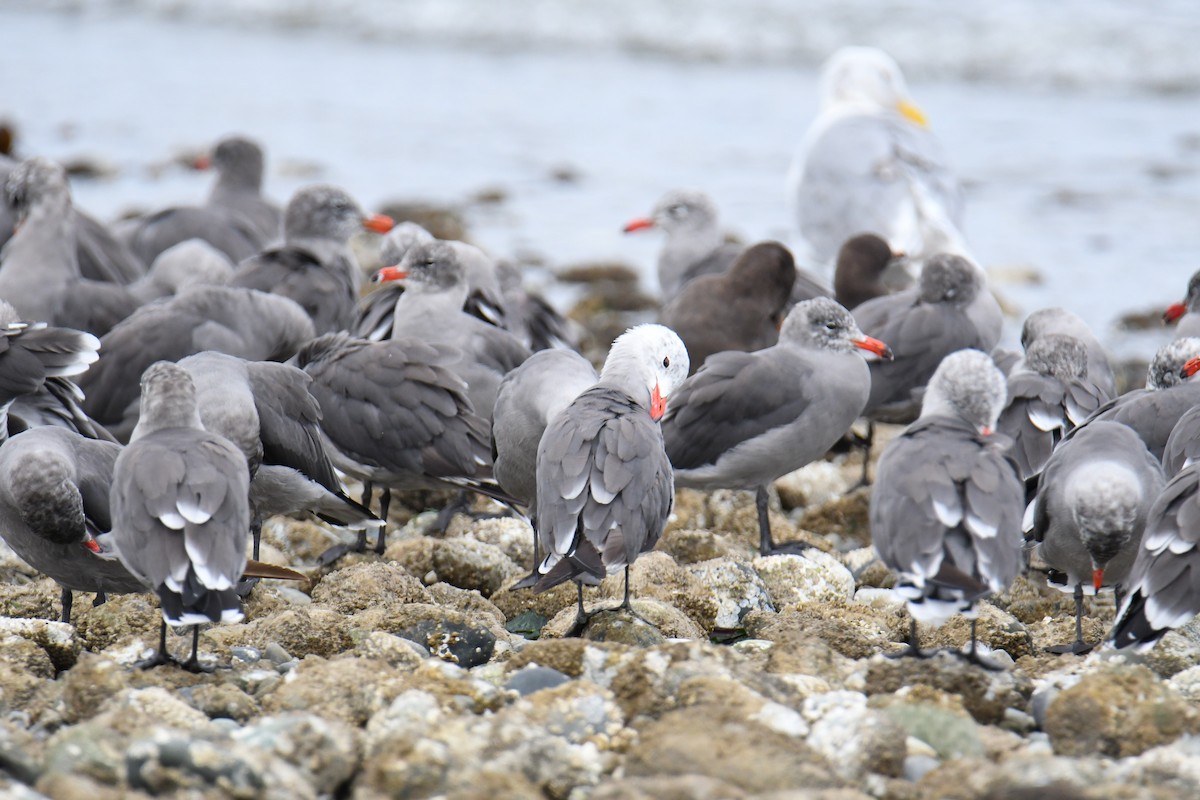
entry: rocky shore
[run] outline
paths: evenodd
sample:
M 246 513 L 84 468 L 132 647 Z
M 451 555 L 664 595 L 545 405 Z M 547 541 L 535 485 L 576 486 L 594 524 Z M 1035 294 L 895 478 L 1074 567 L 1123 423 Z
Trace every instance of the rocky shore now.
M 843 496 L 859 467 L 852 461 L 818 463 L 781 481 L 772 521 L 778 538 L 812 542 L 808 555 L 757 556 L 753 498 L 747 493 L 681 491 L 668 533 L 632 570 L 635 617 L 618 611 L 596 614 L 578 638 L 562 638 L 574 622 L 575 591 L 569 584 L 540 596 L 510 588 L 532 561 L 529 528 L 517 519 L 457 516 L 445 535 L 427 535 L 434 511 L 397 508 L 386 554 L 349 556 L 331 568 L 317 567 L 317 557 L 338 535 L 317 524 L 275 519 L 265 530 L 264 560 L 295 565 L 311 577 L 302 586 L 262 583 L 252 592 L 243 624 L 209 627 L 199 640 L 212 674 L 134 667 L 154 643 L 160 616 L 151 596 L 117 596 L 100 606 L 76 602 L 73 626 L 57 623 L 59 589 L 6 553 L 0 568 L 0 795 L 17 798 L 384 798 L 821 798 L 1174 798 L 1200 796 L 1200 625 L 1169 634 L 1148 656 L 1055 656 L 1042 650 L 1073 635 L 1069 597 L 1024 580 L 980 609 L 979 638 L 1006 669 L 989 673 L 946 652 L 927 660 L 887 658 L 902 650 L 909 618 L 887 589 L 891 578 L 869 550 L 865 489 Z M 967 643 L 968 622 L 958 619 L 939 630 L 921 630 L 924 646 L 955 649 Z M 1088 610 L 1084 635 L 1093 642 L 1104 635 L 1113 613 L 1103 600 Z M 619 575 L 586 595 L 589 608 L 616 606 L 623 590 Z M 410 500 L 435 510 L 443 499 L 430 494 Z M 190 641 L 174 635 L 168 644 L 182 653 Z

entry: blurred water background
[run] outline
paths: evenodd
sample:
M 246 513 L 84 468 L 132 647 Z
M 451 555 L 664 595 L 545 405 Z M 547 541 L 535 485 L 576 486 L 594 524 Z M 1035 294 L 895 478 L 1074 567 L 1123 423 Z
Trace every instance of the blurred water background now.
M 0 116 L 16 122 L 22 154 L 94 159 L 113 168 L 105 177 L 74 182 L 77 204 L 107 220 L 134 208 L 200 201 L 211 178 L 166 164 L 180 150 L 202 148 L 224 133 L 245 132 L 268 145 L 268 192 L 282 202 L 300 185 L 320 180 L 342 185 L 368 205 L 400 197 L 466 204 L 473 238 L 498 256 L 540 260 L 551 268 L 580 261 L 621 260 L 637 265 L 653 281 L 656 236 L 625 237 L 619 232 L 626 219 L 646 213 L 663 191 L 682 186 L 703 188 L 715 197 L 726 225 L 748 241 L 768 237 L 799 245 L 784 206 L 783 180 L 797 143 L 815 112 L 817 67 L 841 44 L 876 44 L 896 57 L 967 188 L 967 236 L 978 259 L 998 277 L 1001 294 L 1020 312 L 1058 303 L 1082 314 L 1118 353 L 1146 355 L 1169 335 L 1161 330 L 1129 335 L 1113 326 L 1118 315 L 1180 300 L 1187 279 L 1200 263 L 1200 7 L 1190 0 L 953 3 L 930 0 L 884 3 L 867 0 L 577 0 L 52 0 L 43 3 L 0 0 Z M 1012 280 L 1014 268 L 1040 274 L 1040 284 Z M 470 202 L 483 193 L 503 202 Z

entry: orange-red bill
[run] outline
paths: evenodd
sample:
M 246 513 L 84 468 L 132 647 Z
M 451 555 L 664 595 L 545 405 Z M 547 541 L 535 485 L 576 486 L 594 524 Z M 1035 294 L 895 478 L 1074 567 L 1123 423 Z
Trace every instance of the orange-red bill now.
M 855 346 L 873 353 L 883 359 L 889 361 L 893 359 L 893 354 L 889 346 L 877 339 L 865 335 L 862 339 L 851 340 Z
M 386 215 L 380 214 L 374 214 L 364 218 L 362 225 L 367 230 L 381 234 L 387 234 L 395 225 L 394 220 Z
M 200 155 L 195 158 L 192 165 L 195 170 L 204 171 L 210 169 L 212 164 L 211 159 L 208 155 Z
M 1187 307 L 1182 303 L 1173 303 L 1164 311 L 1163 318 L 1164 323 L 1171 323 L 1177 320 L 1186 313 Z
M 1103 584 L 1103 575 L 1104 571 L 1103 568 L 1096 568 L 1093 572 L 1093 584 L 1096 591 L 1100 590 Z
M 622 230 L 626 233 L 631 233 L 637 231 L 649 229 L 655 227 L 654 221 L 649 218 L 637 218 L 627 223 Z
M 1186 379 L 1190 378 L 1193 375 L 1200 370 L 1200 357 L 1195 357 L 1186 362 L 1180 372 L 1180 377 Z
M 81 543 L 85 548 L 95 553 L 100 553 L 101 551 L 100 545 L 93 539 L 88 539 Z
M 403 279 L 408 277 L 408 272 L 397 266 L 388 266 L 380 269 L 372 276 L 372 282 L 379 283 L 384 283 Z
M 657 421 L 661 419 L 665 413 L 667 400 L 661 393 L 659 385 L 656 383 L 651 396 L 651 405 L 650 414 L 653 420 Z

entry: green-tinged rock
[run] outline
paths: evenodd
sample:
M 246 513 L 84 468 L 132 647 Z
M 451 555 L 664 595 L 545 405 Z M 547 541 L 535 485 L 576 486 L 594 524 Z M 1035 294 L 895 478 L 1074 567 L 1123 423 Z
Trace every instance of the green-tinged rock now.
M 1200 712 L 1145 667 L 1111 664 L 1084 674 L 1076 684 L 1061 691 L 1049 702 L 1044 725 L 1057 754 L 1076 756 L 1097 754 L 1115 757 L 1137 755 L 1152 747 L 1168 744 L 1181 736 L 1200 732 Z
M 362 631 L 383 630 L 414 641 L 425 647 L 434 656 L 466 668 L 488 662 L 496 646 L 496 635 L 486 626 L 457 611 L 439 606 L 421 603 L 413 603 L 384 611 L 380 609 L 369 609 L 351 618 L 353 626 Z
M 1010 708 L 1024 710 L 1033 689 L 1032 682 L 1023 674 L 1013 671 L 993 671 L 983 669 L 951 654 L 942 652 L 926 659 L 874 657 L 869 661 L 866 679 L 866 691 L 868 695 L 891 694 L 905 687 L 926 686 L 960 697 L 963 706 L 978 723 L 985 724 L 998 724 L 1004 719 L 1006 710 Z

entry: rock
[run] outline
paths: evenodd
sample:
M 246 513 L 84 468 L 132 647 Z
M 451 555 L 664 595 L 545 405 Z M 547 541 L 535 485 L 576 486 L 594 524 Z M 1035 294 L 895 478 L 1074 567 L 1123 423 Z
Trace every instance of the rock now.
M 4 788 L 4 775 L 10 776 L 19 782 L 31 785 L 37 781 L 42 771 L 43 748 L 41 743 L 28 731 L 11 720 L 0 720 L 0 789 Z
M 809 790 L 843 786 L 842 780 L 834 775 L 829 764 L 802 739 L 772 730 L 761 724 L 744 718 L 738 711 L 712 703 L 673 710 L 640 727 L 637 747 L 631 750 L 625 761 L 626 778 L 681 776 L 703 776 L 728 783 L 749 794 L 801 786 Z
M 527 521 L 513 517 L 501 517 L 477 520 L 473 520 L 464 534 L 465 538 L 483 543 L 497 548 L 513 562 L 518 565 L 532 567 L 533 563 L 533 532 Z
M 859 692 L 836 691 L 809 697 L 803 701 L 802 714 L 812 728 L 806 739 L 809 746 L 826 758 L 837 774 L 848 780 L 858 780 L 869 771 L 895 777 L 902 775 L 907 754 L 904 730 L 894 719 L 867 707 L 867 697 Z
M 705 630 L 724 629 L 737 629 L 743 627 L 743 618 L 752 611 L 774 611 L 766 585 L 748 563 L 728 558 L 721 558 L 690 565 L 686 569 L 707 587 L 717 607 L 716 614 Z
M 526 573 L 499 548 L 487 543 L 463 538 L 440 540 L 423 538 L 398 541 L 388 547 L 386 557 L 397 561 L 413 575 L 426 576 L 425 584 L 443 581 L 459 588 L 478 591 L 485 596 L 490 596 L 502 588 L 510 579 Z
M 176 733 L 160 730 L 131 744 L 125 755 L 125 773 L 130 787 L 154 794 L 163 794 L 183 790 L 197 790 L 212 786 L 231 797 L 250 798 L 263 795 L 267 783 L 258 768 L 241 754 L 207 741 L 192 739 Z
M 869 546 L 871 542 L 868 514 L 869 509 L 870 487 L 863 487 L 843 496 L 830 500 L 818 506 L 806 509 L 797 524 L 799 528 L 821 535 L 835 535 L 843 540 L 853 542 L 861 546 Z
M 718 604 L 708 586 L 690 571 L 680 566 L 666 553 L 652 551 L 644 554 L 636 560 L 629 570 L 630 595 L 637 600 L 659 600 L 686 614 L 702 633 L 711 630 L 718 611 Z M 607 576 L 600 587 L 600 595 L 618 601 L 624 599 L 625 579 L 623 573 Z
M 466 221 L 462 211 L 458 207 L 413 200 L 394 200 L 382 205 L 381 212 L 389 216 L 396 222 L 411 221 L 423 227 L 436 238 L 446 240 L 466 241 L 468 237 Z
M 188 705 L 174 693 L 162 687 L 155 686 L 142 689 L 125 689 L 112 696 L 101 705 L 100 713 L 91 719 L 91 723 L 98 726 L 102 725 L 127 736 L 139 735 L 154 727 L 170 728 L 178 731 L 201 732 L 210 730 L 208 717 L 202 712 Z
M 1176 797 L 1200 797 L 1200 739 L 1193 737 L 1183 737 L 1173 743 L 1150 749 L 1135 757 L 1122 760 L 1115 765 L 1113 777 L 1134 786 L 1159 789 L 1172 793 Z
M 739 788 L 728 782 L 702 775 L 674 775 L 667 777 L 651 777 L 623 778 L 605 783 L 597 788 L 590 796 L 590 800 L 742 800 L 748 796 Z
M 229 683 L 200 685 L 191 690 L 191 705 L 202 712 L 211 719 L 224 718 L 235 720 L 242 723 L 247 722 L 259 714 L 259 707 L 255 700 L 239 688 Z
M 1056 800 L 1108 800 L 1122 797 L 1106 779 L 1103 766 L 1094 760 L 1057 758 L 1041 755 L 1020 755 L 1006 760 L 1003 764 L 995 764 L 980 758 L 960 758 L 945 763 L 925 775 L 919 783 L 920 797 L 941 798 L 948 800 L 971 800 L 975 798 L 1025 800 L 1052 798 Z M 1131 795 L 1128 800 L 1151 800 L 1143 795 Z
M 902 688 L 892 697 L 880 697 L 872 698 L 886 716 L 902 728 L 906 736 L 916 739 L 930 748 L 933 755 L 942 760 L 967 757 L 981 757 L 986 754 L 980 736 L 980 727 L 962 705 L 958 697 L 923 686 Z
M 1118 757 L 1137 755 L 1152 747 L 1167 744 L 1184 735 L 1200 732 L 1200 712 L 1145 667 L 1109 664 L 1084 674 L 1076 684 L 1061 691 L 1051 700 L 1045 714 L 1045 728 L 1057 754 L 1078 756 L 1096 754 Z
M 571 680 L 570 676 L 549 667 L 542 667 L 531 664 L 520 669 L 511 674 L 505 685 L 506 690 L 517 692 L 520 696 L 527 696 L 536 692 L 557 687 Z
M 865 658 L 887 649 L 905 627 L 904 617 L 898 611 L 890 612 L 877 610 L 854 603 L 830 603 L 795 604 L 779 614 L 751 613 L 745 619 L 746 630 L 753 637 L 774 640 L 787 631 L 798 629 L 823 640 L 839 653 L 850 658 Z
M 993 650 L 1002 650 L 1008 653 L 1013 660 L 1035 652 L 1034 643 L 1029 631 L 1021 622 L 1011 615 L 987 602 L 976 603 L 976 640 Z M 935 628 L 920 625 L 919 632 L 922 649 L 933 649 L 943 647 L 964 651 L 970 644 L 971 621 L 960 615 L 956 615 L 943 625 Z
M 547 619 L 551 619 L 564 609 L 570 607 L 575 607 L 577 600 L 577 591 L 574 583 L 566 582 L 540 594 L 535 594 L 529 589 L 512 589 L 511 584 L 518 581 L 513 580 L 510 585 L 491 595 L 489 599 L 504 615 L 508 621 L 528 612 L 536 613 Z
M 404 674 L 382 661 L 361 657 L 336 659 L 331 662 L 316 656 L 308 656 L 272 691 L 261 700 L 264 711 L 270 714 L 301 712 L 316 714 L 324 719 L 337 719 L 356 726 L 363 725 L 405 688 Z
M 73 613 L 76 627 L 76 634 L 82 641 L 84 648 L 93 652 L 99 652 L 120 643 L 127 643 L 134 638 L 141 638 L 149 642 L 156 642 L 162 618 L 154 595 L 138 594 L 110 595 L 105 603 L 96 607 L 90 607 L 85 603 L 77 603 Z
M 361 756 L 360 733 L 337 719 L 327 719 L 308 713 L 291 713 L 262 718 L 233 735 L 234 742 L 278 757 L 302 772 L 310 785 L 322 796 L 333 796 L 348 782 L 358 768 Z
M 44 682 L 54 678 L 56 671 L 45 650 L 31 640 L 11 635 L 0 640 L 0 710 L 11 712 L 25 711 L 39 692 Z
M 427 587 L 431 601 L 435 604 L 458 612 L 475 621 L 486 625 L 498 638 L 507 639 L 505 624 L 506 620 L 503 612 L 476 590 L 462 589 L 447 583 L 441 582 Z
M 787 511 L 798 508 L 818 508 L 844 495 L 856 479 L 852 470 L 848 473 L 841 464 L 823 460 L 818 460 L 783 476 L 774 482 L 774 487 L 779 495 L 782 508 Z
M 678 564 L 685 565 L 730 556 L 737 552 L 741 553 L 741 548 L 734 548 L 725 537 L 711 530 L 691 528 L 669 527 L 664 533 L 655 550 L 669 554 Z
M 102 784 L 116 787 L 124 778 L 124 753 L 128 740 L 125 735 L 113 731 L 102 721 L 89 721 L 63 728 L 53 734 L 46 743 L 42 782 L 52 775 L 66 775 L 73 774 L 90 778 Z
M 429 655 L 422 646 L 411 640 L 383 631 L 371 631 L 357 643 L 353 652 L 359 656 L 379 660 L 401 670 L 414 669 L 422 663 Z
M 432 655 L 466 668 L 488 662 L 496 645 L 496 636 L 486 627 L 459 612 L 438 606 L 421 603 L 414 603 L 394 608 L 384 613 L 379 609 L 370 609 L 354 616 L 351 621 L 361 631 L 382 630 L 414 641 L 427 648 Z
M 620 660 L 630 649 L 626 646 L 614 643 L 588 641 L 580 639 L 542 639 L 528 644 L 512 656 L 507 663 L 510 669 L 515 670 L 530 664 L 552 668 L 574 678 L 584 676 L 600 685 L 607 685 Z M 610 675 L 608 680 L 600 678 L 601 672 Z
M 208 630 L 205 635 L 219 644 L 228 641 L 235 641 L 240 644 L 252 644 L 261 648 L 276 644 L 292 656 L 301 658 L 307 655 L 332 656 L 350 649 L 353 645 L 351 634 L 351 619 L 335 610 L 318 605 L 304 607 L 291 607 L 271 616 L 259 619 L 245 626 L 221 626 Z
M 895 582 L 895 575 L 880 560 L 874 548 L 869 546 L 855 549 L 842 555 L 843 563 L 851 572 L 859 589 L 866 588 L 893 589 Z
M 771 555 L 754 559 L 752 565 L 766 585 L 773 607 L 780 610 L 794 603 L 848 602 L 854 596 L 855 580 L 852 574 L 836 557 L 818 550 L 811 549 L 802 555 Z
M 109 658 L 85 652 L 73 668 L 63 676 L 63 697 L 66 720 L 76 722 L 93 717 L 107 700 L 129 687 L 127 671 Z
M 325 576 L 312 592 L 313 600 L 344 614 L 354 614 L 370 607 L 384 607 L 415 602 L 429 603 L 431 599 L 420 581 L 398 564 L 375 561 L 356 564 L 340 569 Z
M 1024 709 L 1033 689 L 1031 681 L 1022 674 L 1008 671 L 995 672 L 982 669 L 944 651 L 925 659 L 873 657 L 869 660 L 866 680 L 867 695 L 891 694 L 905 687 L 926 686 L 961 697 L 963 706 L 977 722 L 987 725 L 1002 722 L 1007 708 Z
M 32 641 L 45 651 L 55 669 L 59 671 L 69 669 L 76 661 L 82 648 L 81 642 L 77 639 L 74 628 L 68 624 L 37 619 L 14 619 L 0 617 L 0 639 L 16 636 Z
M 30 568 L 18 559 L 1 541 L 0 546 L 9 553 L 12 560 L 11 566 L 6 563 L 0 571 L 0 616 L 13 618 L 55 620 L 60 619 L 61 611 L 61 589 L 53 580 L 46 578 L 38 580 L 29 580 Z
M 133 793 L 107 786 L 87 776 L 77 774 L 55 773 L 42 776 L 36 785 L 37 793 L 26 787 L 6 786 L 0 777 L 0 792 L 12 800 L 43 800 L 48 797 L 57 800 L 127 800 L 147 797 L 140 793 Z

